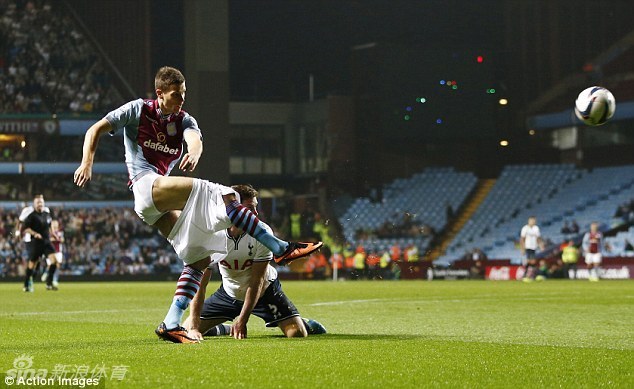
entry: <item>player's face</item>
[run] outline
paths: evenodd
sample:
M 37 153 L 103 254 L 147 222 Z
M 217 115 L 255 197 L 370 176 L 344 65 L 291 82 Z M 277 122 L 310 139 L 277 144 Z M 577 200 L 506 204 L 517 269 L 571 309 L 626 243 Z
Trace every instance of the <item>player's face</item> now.
M 534 226 L 536 223 L 536 219 L 534 218 L 529 218 L 528 221 L 528 225 L 530 226 Z
M 44 207 L 44 205 L 45 203 L 43 198 L 41 197 L 34 198 L 33 205 L 34 209 L 38 212 L 41 212 Z
M 54 220 L 51 223 L 51 229 L 54 229 L 52 230 L 57 231 L 59 227 L 59 225 L 58 221 Z
M 593 231 L 593 233 L 597 231 L 598 227 L 598 225 L 594 223 L 592 223 L 590 227 L 591 231 L 592 233 Z
M 184 82 L 183 84 L 173 84 L 169 86 L 166 90 L 157 89 L 156 91 L 162 113 L 165 114 L 178 114 L 182 108 L 185 100 L 186 87 Z
M 258 204 L 257 196 L 253 198 L 244 200 L 242 203 L 243 206 L 250 210 L 257 216 L 258 214 L 257 208 Z

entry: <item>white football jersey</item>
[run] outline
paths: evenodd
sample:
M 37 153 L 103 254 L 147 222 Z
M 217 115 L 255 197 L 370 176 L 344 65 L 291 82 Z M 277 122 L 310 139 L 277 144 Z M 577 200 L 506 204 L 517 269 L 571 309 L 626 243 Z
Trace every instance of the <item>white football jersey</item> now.
M 252 266 L 253 262 L 268 262 L 272 260 L 273 256 L 271 251 L 251 236 L 245 233 L 237 237 L 231 237 L 227 231 L 227 254 L 218 253 L 212 254 L 212 262 L 217 262 L 221 273 L 223 286 L 228 295 L 237 300 L 244 301 L 246 293 L 252 273 Z M 269 264 L 266 269 L 264 288 L 266 289 L 278 276 L 276 269 Z
M 532 227 L 527 224 L 522 228 L 521 233 L 521 237 L 525 238 L 525 243 L 524 248 L 532 250 L 538 250 L 538 240 L 541 236 L 539 227 L 537 225 L 533 225 Z

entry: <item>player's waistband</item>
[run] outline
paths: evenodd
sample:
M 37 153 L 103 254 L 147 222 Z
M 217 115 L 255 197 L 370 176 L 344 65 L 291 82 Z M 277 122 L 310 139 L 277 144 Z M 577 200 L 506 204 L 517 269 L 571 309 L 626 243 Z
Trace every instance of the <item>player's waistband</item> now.
M 129 190 L 132 190 L 133 185 L 138 181 L 145 176 L 149 174 L 159 174 L 153 171 L 147 171 L 147 170 L 138 174 L 134 177 L 128 181 L 128 186 Z

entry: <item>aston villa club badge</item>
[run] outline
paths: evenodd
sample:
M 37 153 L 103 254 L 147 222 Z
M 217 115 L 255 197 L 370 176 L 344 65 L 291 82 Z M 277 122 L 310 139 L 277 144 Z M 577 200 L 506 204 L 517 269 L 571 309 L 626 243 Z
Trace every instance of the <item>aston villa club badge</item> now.
M 176 135 L 177 131 L 176 127 L 176 123 L 172 122 L 173 123 L 168 123 L 166 129 L 167 127 L 167 132 L 169 136 L 173 136 Z

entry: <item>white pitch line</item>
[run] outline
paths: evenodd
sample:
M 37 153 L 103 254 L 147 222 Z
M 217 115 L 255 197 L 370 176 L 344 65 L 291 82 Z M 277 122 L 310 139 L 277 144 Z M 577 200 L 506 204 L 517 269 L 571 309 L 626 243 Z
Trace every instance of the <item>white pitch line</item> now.
M 458 299 L 439 299 L 435 298 L 429 299 L 421 298 L 423 299 L 399 299 L 395 298 L 373 299 L 343 300 L 307 304 L 303 304 L 309 306 L 331 306 L 349 304 L 378 303 L 461 303 L 477 301 L 486 301 L 488 300 L 493 301 L 493 299 L 488 297 L 484 297 L 480 298 Z M 548 297 L 523 297 L 504 298 L 503 300 L 495 302 L 516 301 L 539 301 L 556 300 L 562 298 L 558 296 Z
M 69 314 L 75 314 L 98 313 L 119 313 L 130 312 L 147 311 L 152 309 L 114 309 L 112 310 L 91 310 L 69 311 L 50 311 L 28 312 L 2 313 L 0 313 L 0 316 L 8 317 L 13 316 L 33 316 L 42 315 Z M 158 310 L 157 308 L 153 310 Z

